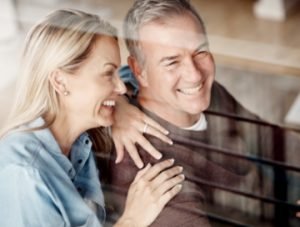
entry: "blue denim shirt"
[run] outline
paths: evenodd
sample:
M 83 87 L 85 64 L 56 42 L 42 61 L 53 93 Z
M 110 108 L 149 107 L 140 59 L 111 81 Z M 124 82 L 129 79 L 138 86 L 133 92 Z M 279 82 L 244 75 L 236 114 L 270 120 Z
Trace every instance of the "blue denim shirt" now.
M 70 159 L 64 155 L 49 129 L 27 132 L 13 132 L 6 136 L 0 140 L 0 227 L 37 227 L 84 226 L 88 227 L 101 226 L 105 218 L 104 201 L 103 195 L 93 154 L 91 150 L 92 145 L 87 134 L 82 134 L 75 142 L 72 147 L 70 154 Z M 39 118 L 24 127 L 34 127 L 43 125 L 43 118 Z M 90 203 L 94 209 L 91 208 Z

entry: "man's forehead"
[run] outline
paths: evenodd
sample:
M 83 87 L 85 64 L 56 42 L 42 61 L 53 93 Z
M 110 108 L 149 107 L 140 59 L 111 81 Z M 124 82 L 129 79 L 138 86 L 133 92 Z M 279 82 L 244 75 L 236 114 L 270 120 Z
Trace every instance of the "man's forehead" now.
M 142 45 L 148 43 L 152 45 L 157 45 L 169 47 L 189 49 L 193 50 L 203 43 L 207 43 L 207 39 L 206 35 L 204 31 L 200 25 L 194 21 L 188 18 L 182 17 L 183 21 L 176 19 L 178 20 L 163 22 L 151 22 L 144 25 L 140 28 L 139 33 L 139 41 Z
M 183 49 L 192 50 L 192 51 L 196 49 L 200 46 L 208 45 L 208 43 L 206 35 L 202 33 L 198 33 L 185 31 L 181 30 L 176 30 L 171 31 L 167 31 L 156 33 L 148 33 L 148 35 L 143 35 L 142 32 L 139 41 L 142 47 L 148 44 L 162 47 L 177 48 Z

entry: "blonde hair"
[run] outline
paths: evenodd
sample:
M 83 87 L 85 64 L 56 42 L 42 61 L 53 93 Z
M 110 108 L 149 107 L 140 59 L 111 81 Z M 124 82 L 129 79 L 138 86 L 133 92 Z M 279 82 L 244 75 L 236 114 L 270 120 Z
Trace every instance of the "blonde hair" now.
M 31 29 L 26 38 L 21 60 L 22 64 L 21 71 L 21 76 L 18 80 L 17 88 L 17 92 L 12 110 L 7 123 L 2 132 L 1 136 L 18 127 L 46 114 L 52 116 L 48 123 L 40 128 L 49 127 L 54 121 L 56 116 L 59 111 L 58 96 L 48 79 L 50 74 L 57 69 L 70 73 L 74 73 L 81 65 L 89 55 L 97 37 L 103 35 L 115 37 L 117 40 L 117 32 L 115 28 L 96 15 L 83 12 L 78 10 L 64 9 L 57 10 L 48 15 L 45 19 L 38 23 Z M 100 129 L 90 130 L 91 134 L 100 135 L 103 139 L 103 131 L 99 132 Z
M 126 45 L 128 50 L 130 54 L 138 60 L 142 66 L 145 60 L 139 46 L 139 31 L 141 27 L 150 22 L 157 21 L 162 21 L 169 18 L 174 15 L 180 15 L 189 13 L 194 16 L 199 23 L 203 30 L 204 34 L 206 34 L 204 23 L 202 19 L 194 7 L 190 4 L 189 0 L 136 0 L 133 5 L 129 10 L 125 18 L 123 26 L 124 33 Z

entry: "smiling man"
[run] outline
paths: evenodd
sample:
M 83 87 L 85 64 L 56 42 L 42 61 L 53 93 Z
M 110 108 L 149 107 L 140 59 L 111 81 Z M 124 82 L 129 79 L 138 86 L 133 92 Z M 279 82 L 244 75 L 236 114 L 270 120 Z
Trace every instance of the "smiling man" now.
M 195 16 L 187 12 L 181 16 L 173 15 L 168 20 L 164 20 L 160 22 L 154 21 L 141 26 L 139 31 L 140 47 L 143 59 L 138 59 L 132 56 L 129 57 L 129 64 L 140 84 L 140 90 L 138 98 L 140 104 L 147 109 L 153 111 L 160 117 L 180 127 L 189 127 L 199 120 L 201 113 L 209 106 L 211 89 L 214 78 L 214 64 L 212 56 L 208 51 L 208 44 L 202 27 Z
M 134 103 L 144 112 L 158 122 L 170 132 L 169 136 L 174 141 L 173 145 L 166 144 L 153 137 L 148 137 L 151 143 L 162 153 L 164 158 L 174 158 L 177 164 L 182 166 L 184 170 L 185 180 L 182 191 L 168 205 L 162 212 L 152 226 L 209 226 L 213 223 L 226 223 L 230 226 L 243 221 L 242 215 L 246 213 L 259 217 L 265 208 L 265 204 L 258 199 L 250 198 L 244 195 L 270 196 L 272 180 L 276 174 L 269 174 L 274 170 L 265 168 L 269 175 L 265 179 L 258 169 L 257 164 L 249 159 L 247 155 L 259 155 L 268 157 L 272 152 L 272 133 L 267 133 L 263 138 L 260 133 L 261 129 L 254 124 L 237 120 L 231 117 L 225 118 L 213 112 L 223 113 L 254 120 L 259 119 L 240 105 L 219 83 L 214 82 L 215 72 L 215 63 L 209 49 L 205 28 L 202 19 L 187 0 L 137 0 L 127 14 L 124 25 L 126 42 L 129 52 L 128 63 L 139 85 L 139 92 Z M 113 195 L 111 201 L 115 211 L 121 211 L 124 206 L 126 192 L 138 169 L 125 151 L 124 161 L 117 165 L 111 163 L 111 186 L 117 193 Z M 139 153 L 144 162 L 153 164 L 158 162 L 139 147 Z M 268 206 L 269 211 L 268 215 L 272 215 L 274 206 Z M 147 129 L 147 123 L 144 128 L 144 133 Z
M 237 112 L 255 118 L 234 100 L 223 87 L 214 81 L 215 73 L 215 65 L 212 55 L 209 51 L 208 41 L 202 20 L 193 7 L 186 0 L 137 0 L 127 14 L 124 25 L 126 41 L 130 54 L 128 58 L 128 63 L 138 82 L 139 88 L 136 104 L 139 108 L 170 131 L 170 136 L 175 145 L 168 145 L 154 138 L 149 138 L 152 144 L 162 153 L 164 158 L 175 158 L 176 162 L 184 168 L 185 180 L 182 191 L 162 212 L 152 226 L 210 226 L 207 216 L 205 202 L 224 195 L 209 184 L 234 188 L 246 186 L 245 178 L 249 175 L 251 167 L 249 162 L 226 155 L 212 152 L 193 143 L 211 144 L 218 148 L 229 148 L 228 145 L 238 153 L 242 153 L 244 146 L 243 140 L 240 133 L 236 133 L 236 123 L 230 120 L 218 119 L 203 113 L 209 107 L 232 113 Z M 115 210 L 120 211 L 124 205 L 126 192 L 138 169 L 126 153 L 123 161 L 119 164 L 111 167 L 112 176 L 111 181 L 113 188 L 118 189 L 118 195 L 113 196 L 113 205 Z M 139 152 L 144 163 L 153 163 L 158 162 L 145 152 Z

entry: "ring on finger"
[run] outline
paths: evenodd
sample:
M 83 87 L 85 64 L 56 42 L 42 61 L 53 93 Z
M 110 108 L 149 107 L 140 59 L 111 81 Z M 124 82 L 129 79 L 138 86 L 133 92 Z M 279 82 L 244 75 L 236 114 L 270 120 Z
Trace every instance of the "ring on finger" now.
M 147 124 L 146 122 L 143 129 L 143 133 L 146 133 L 149 126 L 148 122 Z

